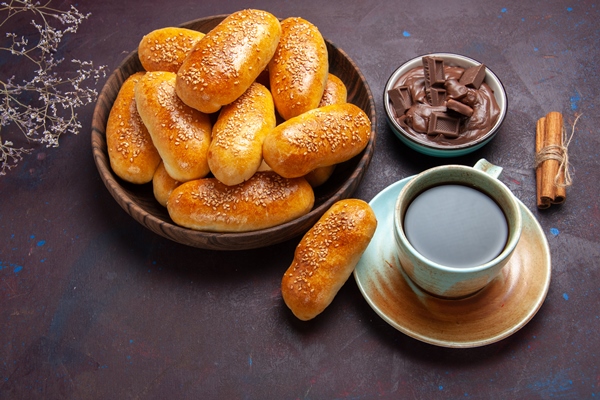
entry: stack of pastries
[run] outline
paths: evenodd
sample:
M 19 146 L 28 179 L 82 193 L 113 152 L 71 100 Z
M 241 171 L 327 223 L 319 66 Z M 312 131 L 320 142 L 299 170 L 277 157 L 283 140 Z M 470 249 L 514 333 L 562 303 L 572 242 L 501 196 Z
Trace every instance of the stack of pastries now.
M 144 36 L 138 46 L 139 59 L 144 70 L 132 75 L 123 83 L 109 115 L 106 136 L 111 167 L 121 179 L 137 184 L 152 183 L 156 200 L 166 208 L 174 222 L 181 226 L 202 231 L 229 232 L 251 231 L 276 226 L 310 212 L 314 204 L 314 189 L 328 180 L 336 165 L 357 155 L 367 146 L 371 131 L 370 120 L 363 110 L 347 101 L 347 92 L 344 83 L 329 71 L 327 47 L 317 27 L 302 18 L 292 17 L 282 20 L 263 10 L 247 9 L 231 14 L 209 32 L 203 33 L 188 29 L 172 27 L 157 29 Z
M 170 27 L 156 30 L 143 37 L 139 44 L 138 53 L 143 70 L 130 76 L 122 85 L 108 118 L 106 136 L 111 169 L 123 180 L 137 184 L 152 183 L 155 197 L 176 224 L 191 229 L 214 232 L 246 232 L 275 226 L 297 218 L 311 211 L 315 201 L 314 188 L 327 181 L 337 165 L 359 154 L 370 141 L 371 122 L 363 110 L 347 101 L 347 91 L 343 82 L 329 71 L 327 46 L 317 27 L 302 18 L 291 17 L 281 21 L 267 11 L 247 9 L 231 14 L 209 32 L 203 33 L 187 29 Z

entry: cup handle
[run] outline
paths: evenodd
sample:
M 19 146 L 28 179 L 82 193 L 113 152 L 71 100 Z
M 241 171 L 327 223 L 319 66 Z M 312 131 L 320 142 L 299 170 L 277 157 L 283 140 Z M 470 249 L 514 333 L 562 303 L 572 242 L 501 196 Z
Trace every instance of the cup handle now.
M 477 169 L 493 177 L 494 178 L 498 178 L 502 171 L 502 167 L 494 165 L 485 159 L 482 158 L 475 164 L 473 168 Z

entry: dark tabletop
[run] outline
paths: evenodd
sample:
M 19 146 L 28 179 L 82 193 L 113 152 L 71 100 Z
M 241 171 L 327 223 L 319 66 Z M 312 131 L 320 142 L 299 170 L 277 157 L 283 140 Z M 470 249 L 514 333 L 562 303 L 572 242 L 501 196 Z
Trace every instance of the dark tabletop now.
M 53 1 L 55 8 L 67 9 L 72 4 L 89 16 L 77 33 L 64 36 L 60 51 L 66 59 L 90 60 L 113 71 L 149 31 L 206 16 L 225 14 L 244 8 L 262 8 L 281 18 L 298 15 L 317 25 L 324 36 L 344 50 L 361 69 L 375 97 L 378 118 L 376 147 L 372 162 L 354 197 L 368 201 L 390 184 L 428 168 L 447 163 L 472 165 L 481 157 L 505 168 L 500 178 L 538 219 L 550 247 L 552 278 L 545 301 L 533 319 L 510 337 L 486 346 L 467 349 L 443 348 L 420 342 L 396 330 L 376 314 L 362 296 L 352 276 L 328 309 L 311 322 L 299 322 L 284 305 L 280 292 L 281 276 L 290 264 L 298 238 L 268 248 L 233 252 L 210 251 L 179 245 L 144 228 L 118 206 L 101 181 L 91 154 L 90 131 L 94 103 L 78 109 L 81 133 L 62 135 L 59 148 L 37 147 L 0 181 L 0 398 L 55 399 L 276 398 L 283 399 L 366 398 L 558 398 L 579 399 L 600 397 L 600 239 L 598 77 L 600 34 L 600 3 L 586 0 L 530 2 L 526 1 L 251 1 L 106 1 Z M 397 65 L 415 56 L 435 51 L 462 53 L 487 64 L 500 77 L 507 90 L 509 108 L 504 125 L 492 143 L 472 154 L 449 160 L 420 155 L 401 144 L 386 125 L 382 102 L 384 84 Z M 580 116 L 568 150 L 573 180 L 565 204 L 541 211 L 536 208 L 534 158 L 536 120 L 552 110 L 561 112 L 568 127 Z M 2 128 L 3 141 L 8 139 L 8 128 Z M 102 78 L 96 86 L 99 92 L 107 78 Z

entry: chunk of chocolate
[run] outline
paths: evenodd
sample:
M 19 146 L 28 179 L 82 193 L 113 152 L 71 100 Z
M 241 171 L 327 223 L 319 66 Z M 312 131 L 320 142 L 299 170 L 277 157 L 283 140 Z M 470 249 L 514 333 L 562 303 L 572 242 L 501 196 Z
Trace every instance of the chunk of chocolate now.
M 411 127 L 416 131 L 422 133 L 427 133 L 428 129 L 428 124 L 431 116 L 433 112 L 443 113 L 447 111 L 447 109 L 445 106 L 441 106 L 433 107 L 428 104 L 420 103 L 415 103 L 406 113 L 405 123 Z
M 461 83 L 461 79 L 466 69 L 458 66 L 444 65 L 444 75 L 447 81 L 442 85 L 435 85 L 426 87 L 425 66 L 431 64 L 435 67 L 435 63 L 422 58 L 418 65 L 406 72 L 396 81 L 395 86 L 406 86 L 410 91 L 412 106 L 406 110 L 402 116 L 395 116 L 396 120 L 410 136 L 441 146 L 450 146 L 469 143 L 485 135 L 497 121 L 500 114 L 500 109 L 494 97 L 493 90 L 487 85 L 480 83 L 478 88 L 468 87 Z M 446 90 L 445 103 L 441 106 L 432 106 L 430 97 L 432 88 Z M 480 66 L 465 75 L 462 82 L 471 81 L 470 85 L 478 83 L 471 78 L 467 79 L 475 70 L 484 71 L 484 66 Z M 433 113 L 446 113 L 441 115 L 432 116 Z
M 441 134 L 447 138 L 457 138 L 459 135 L 460 119 L 451 116 L 445 113 L 434 112 L 430 116 L 427 133 L 429 135 L 436 135 Z
M 459 101 L 473 108 L 475 106 L 478 97 L 477 90 L 472 88 L 467 88 L 467 95 Z
M 486 72 L 486 68 L 484 64 L 482 64 L 475 66 L 471 67 L 465 70 L 460 79 L 459 83 L 471 88 L 478 89 L 483 82 L 485 77 Z
M 399 117 L 405 113 L 412 105 L 412 100 L 409 88 L 406 86 L 401 86 L 392 89 L 388 91 L 388 95 L 392 103 L 392 105 L 396 113 L 397 117 Z
M 434 57 L 424 56 L 426 57 L 422 57 L 422 61 L 424 72 L 425 81 L 425 85 L 426 89 L 436 86 L 443 86 L 445 82 L 444 63 L 443 59 Z
M 412 98 L 410 88 L 407 86 L 399 86 L 397 88 L 400 93 L 404 99 L 406 104 L 408 107 L 412 106 Z
M 460 100 L 466 96 L 468 91 L 467 87 L 459 83 L 459 81 L 451 78 L 446 80 L 444 87 L 446 88 L 447 97 L 451 99 Z
M 453 99 L 448 99 L 446 103 L 446 107 L 461 114 L 465 116 L 470 117 L 473 115 L 473 109 L 467 105 Z
M 432 87 L 427 92 L 427 97 L 428 101 L 431 106 L 444 106 L 446 97 L 446 90 L 444 89 Z

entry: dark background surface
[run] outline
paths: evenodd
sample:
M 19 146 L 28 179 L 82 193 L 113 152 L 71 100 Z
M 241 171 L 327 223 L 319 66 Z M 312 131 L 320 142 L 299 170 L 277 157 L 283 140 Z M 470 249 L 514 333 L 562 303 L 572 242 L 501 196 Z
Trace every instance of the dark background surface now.
M 66 59 L 91 60 L 113 71 L 148 31 L 206 16 L 230 13 L 243 8 L 262 8 L 281 18 L 298 15 L 317 25 L 324 36 L 343 49 L 360 67 L 375 95 L 378 113 L 377 144 L 371 166 L 354 197 L 368 201 L 391 183 L 433 166 L 449 163 L 472 165 L 482 156 L 505 169 L 500 178 L 538 219 L 547 238 L 552 255 L 552 279 L 547 297 L 537 315 L 513 336 L 491 345 L 470 349 L 446 349 L 422 343 L 399 332 L 380 319 L 363 298 L 351 277 L 328 309 L 312 322 L 297 321 L 282 302 L 279 286 L 299 238 L 269 248 L 235 252 L 208 251 L 178 245 L 143 228 L 119 207 L 102 184 L 91 155 L 90 132 L 93 104 L 77 110 L 83 129 L 79 135 L 63 135 L 59 148 L 38 147 L 0 182 L 0 398 L 56 399 L 273 398 L 289 399 L 360 398 L 556 398 L 579 399 L 600 397 L 600 266 L 599 153 L 598 76 L 600 33 L 600 4 L 593 1 L 415 1 L 393 2 L 371 1 L 118 1 L 101 1 L 53 1 L 55 7 L 65 9 L 74 4 L 82 13 L 92 13 L 77 33 L 65 36 L 61 50 Z M 447 160 L 423 156 L 402 145 L 386 126 L 382 103 L 383 85 L 396 66 L 412 57 L 437 51 L 461 53 L 485 63 L 501 78 L 507 90 L 509 111 L 501 131 L 489 145 L 471 155 Z M 534 142 L 535 121 L 550 111 L 561 111 L 568 126 L 580 115 L 569 151 L 574 181 L 564 205 L 538 212 L 535 203 Z

